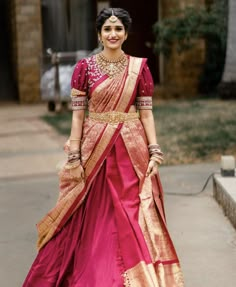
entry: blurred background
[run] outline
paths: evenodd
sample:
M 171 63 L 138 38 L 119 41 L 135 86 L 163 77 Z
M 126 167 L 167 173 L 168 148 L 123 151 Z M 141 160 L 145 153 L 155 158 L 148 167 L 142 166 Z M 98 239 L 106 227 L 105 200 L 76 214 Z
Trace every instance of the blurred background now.
M 0 5 L 1 36 L 0 55 L 1 76 L 0 81 L 0 103 L 4 101 L 14 101 L 20 103 L 33 103 L 53 97 L 53 85 L 51 80 L 56 75 L 51 69 L 51 75 L 44 73 L 59 61 L 59 66 L 72 65 L 78 60 L 96 49 L 98 44 L 95 26 L 96 15 L 103 7 L 123 7 L 129 11 L 133 20 L 133 25 L 124 48 L 126 53 L 136 56 L 147 57 L 160 98 L 190 98 L 200 94 L 212 94 L 218 89 L 222 79 L 225 63 L 229 63 L 231 76 L 224 79 L 231 83 L 235 80 L 235 75 L 231 78 L 236 66 L 232 53 L 228 53 L 228 59 L 226 59 L 227 35 L 230 37 L 229 41 L 233 43 L 233 35 L 229 30 L 228 24 L 233 27 L 235 4 L 230 5 L 230 11 L 228 0 L 180 0 L 149 0 L 146 4 L 142 1 L 116 0 L 105 1 L 95 0 L 38 0 L 32 1 L 10 0 L 1 0 Z M 68 86 L 71 70 L 67 67 L 66 71 L 61 68 L 60 74 L 62 78 L 59 84 Z M 52 52 L 60 53 L 56 61 L 52 56 Z M 51 48 L 51 57 L 46 51 Z M 67 86 L 62 93 L 68 93 Z M 46 77 L 41 84 L 42 76 Z M 232 21 L 228 18 L 232 17 Z

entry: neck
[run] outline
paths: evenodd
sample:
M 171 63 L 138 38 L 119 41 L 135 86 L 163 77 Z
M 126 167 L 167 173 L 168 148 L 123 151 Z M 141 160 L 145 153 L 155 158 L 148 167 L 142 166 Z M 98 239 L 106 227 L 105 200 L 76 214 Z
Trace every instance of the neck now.
M 104 50 L 102 52 L 105 57 L 109 60 L 115 59 L 119 57 L 120 57 L 123 52 L 122 49 L 113 50 L 109 49 L 105 49 L 104 47 Z

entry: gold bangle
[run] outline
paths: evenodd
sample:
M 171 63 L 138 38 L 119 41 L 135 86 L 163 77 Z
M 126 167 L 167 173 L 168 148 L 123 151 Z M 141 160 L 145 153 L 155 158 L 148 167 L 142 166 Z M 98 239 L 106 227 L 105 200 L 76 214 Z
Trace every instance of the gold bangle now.
M 164 159 L 153 157 L 152 158 L 151 156 L 150 161 L 153 161 L 160 165 L 161 165 L 161 164 L 163 160 Z
M 81 139 L 77 138 L 70 138 L 70 141 L 79 141 L 80 143 Z
M 80 166 L 81 164 L 80 160 L 79 160 L 74 163 L 68 163 L 63 167 L 67 170 L 73 169 Z

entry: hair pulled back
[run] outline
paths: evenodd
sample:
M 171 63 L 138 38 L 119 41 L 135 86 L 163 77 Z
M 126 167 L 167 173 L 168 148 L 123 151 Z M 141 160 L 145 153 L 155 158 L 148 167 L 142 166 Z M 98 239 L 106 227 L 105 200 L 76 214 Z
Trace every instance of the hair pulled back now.
M 113 15 L 115 16 L 121 21 L 125 28 L 125 31 L 128 32 L 130 28 L 132 21 L 132 20 L 128 12 L 125 10 L 121 8 L 104 8 L 98 15 L 96 21 L 96 28 L 98 33 L 101 33 L 102 26 L 109 17 L 112 16 L 112 12 L 113 10 Z

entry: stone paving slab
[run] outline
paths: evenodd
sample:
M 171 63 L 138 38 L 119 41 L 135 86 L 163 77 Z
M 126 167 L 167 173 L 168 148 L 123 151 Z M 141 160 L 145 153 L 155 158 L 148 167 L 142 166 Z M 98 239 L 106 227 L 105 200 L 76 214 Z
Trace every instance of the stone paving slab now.
M 2 107 L 0 110 L 0 119 L 1 123 L 0 128 L 0 179 L 12 177 L 26 176 L 49 173 L 55 173 L 58 162 L 65 160 L 65 154 L 63 150 L 63 145 L 66 139 L 66 137 L 59 136 L 52 127 L 40 119 L 41 116 L 48 113 L 44 104 L 32 106 L 18 106 Z
M 166 193 L 165 197 L 167 220 L 168 227 L 177 250 L 183 269 L 186 285 L 186 287 L 200 287 L 204 286 L 211 287 L 234 287 L 236 280 L 236 232 L 218 204 L 213 197 L 213 184 L 211 180 L 204 192 L 196 196 L 176 196 L 166 195 L 170 192 L 189 194 L 197 192 L 201 190 L 208 176 L 214 172 L 218 173 L 219 163 L 210 163 L 208 164 L 184 165 L 179 166 L 163 167 L 160 169 L 163 186 Z

